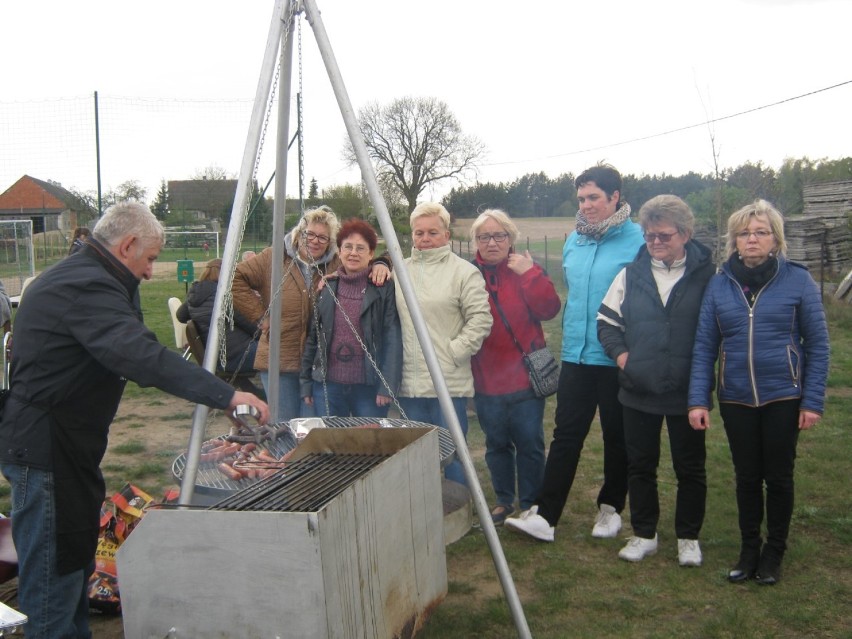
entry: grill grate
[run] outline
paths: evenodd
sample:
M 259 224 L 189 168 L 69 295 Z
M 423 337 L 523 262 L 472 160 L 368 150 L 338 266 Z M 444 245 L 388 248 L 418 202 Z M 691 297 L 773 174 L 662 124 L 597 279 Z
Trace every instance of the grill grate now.
M 216 463 L 200 463 L 197 472 L 195 488 L 199 493 L 222 497 L 257 484 L 263 480 L 247 477 L 238 481 L 230 480 L 218 471 Z M 415 427 L 433 428 L 434 425 L 420 422 L 397 419 L 382 419 L 363 417 L 323 417 L 322 420 L 327 428 L 349 428 L 378 423 L 396 428 Z M 278 459 L 295 447 L 297 443 L 287 423 L 269 424 L 272 430 L 276 431 L 277 436 L 260 445 Z M 446 429 L 438 428 L 440 458 L 442 467 L 451 461 L 455 453 L 455 447 L 450 432 Z M 187 462 L 185 454 L 181 454 L 172 463 L 172 473 L 178 483 L 182 481 Z M 273 475 L 266 479 L 272 479 L 278 475 Z M 224 434 L 217 439 L 225 439 Z
M 360 477 L 390 456 L 388 455 L 342 454 L 328 453 L 312 453 L 297 461 L 289 462 L 286 468 L 215 504 L 209 510 L 240 511 L 308 512 L 319 510 Z

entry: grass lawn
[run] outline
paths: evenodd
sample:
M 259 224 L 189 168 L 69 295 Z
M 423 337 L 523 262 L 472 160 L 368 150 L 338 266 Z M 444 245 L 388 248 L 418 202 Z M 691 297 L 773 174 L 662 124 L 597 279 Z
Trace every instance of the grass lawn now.
M 852 513 L 848 486 L 852 438 L 847 418 L 852 412 L 852 307 L 827 302 L 832 342 L 832 361 L 827 410 L 822 423 L 800 438 L 796 480 L 796 503 L 783 579 L 776 587 L 728 584 L 724 576 L 737 557 L 739 540 L 732 463 L 717 410 L 713 412 L 714 425 L 707 435 L 708 503 L 701 543 L 704 553 L 704 567 L 688 569 L 678 567 L 673 523 L 675 483 L 665 436 L 659 473 L 661 506 L 659 554 L 633 565 L 616 558 L 624 539 L 595 540 L 590 535 L 602 469 L 602 448 L 599 426 L 592 426 L 569 500 L 553 544 L 544 544 L 501 529 L 497 530 L 533 636 L 543 638 L 659 637 L 748 638 L 852 637 Z M 477 528 L 447 549 L 449 594 L 435 611 L 421 635 L 426 638 L 513 637 L 517 634 L 483 534 Z M 121 464 L 106 469 L 109 495 L 131 477 L 154 496 L 162 496 L 174 450 L 142 450 L 133 439 L 115 443 Z M 172 325 L 165 304 L 169 296 L 185 296 L 185 286 L 172 278 L 142 283 L 141 292 L 146 322 L 163 343 L 174 349 Z M 471 420 L 468 442 L 489 502 L 494 501 L 484 460 L 484 439 L 476 419 Z M 156 403 L 167 398 L 163 393 L 129 384 L 125 395 Z M 546 324 L 549 346 L 558 354 L 561 341 L 560 317 Z M 555 399 L 549 398 L 545 421 L 546 437 L 549 443 Z M 8 513 L 8 490 L 4 481 L 0 494 L 0 509 Z M 630 534 L 628 515 L 622 537 Z M 565 290 L 556 283 L 564 300 Z

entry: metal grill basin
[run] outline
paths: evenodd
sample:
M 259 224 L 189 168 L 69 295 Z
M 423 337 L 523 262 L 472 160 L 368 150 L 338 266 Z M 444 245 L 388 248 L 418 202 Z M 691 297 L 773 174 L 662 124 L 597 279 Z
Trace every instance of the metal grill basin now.
M 213 638 L 385 639 L 414 636 L 447 592 L 441 480 L 439 469 L 438 428 L 321 428 L 312 430 L 298 446 L 281 472 L 224 498 L 216 508 L 151 509 L 117 552 L 125 637 L 188 639 Z

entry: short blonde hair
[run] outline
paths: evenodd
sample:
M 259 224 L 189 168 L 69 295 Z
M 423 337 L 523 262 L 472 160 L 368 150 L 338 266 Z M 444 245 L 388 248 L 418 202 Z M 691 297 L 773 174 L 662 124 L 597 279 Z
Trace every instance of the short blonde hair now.
M 640 208 L 638 215 L 638 221 L 644 232 L 653 224 L 669 224 L 675 227 L 679 233 L 691 238 L 694 232 L 695 222 L 694 214 L 688 204 L 676 195 L 664 194 L 653 197 Z
M 329 236 L 328 248 L 326 252 L 336 249 L 336 237 L 340 227 L 339 221 L 333 210 L 328 205 L 322 205 L 306 212 L 291 232 L 291 237 L 292 245 L 297 251 L 301 244 L 302 234 L 306 232 L 308 228 L 311 224 L 323 224 L 328 228 Z
M 444 226 L 444 230 L 449 231 L 451 224 L 451 218 L 449 213 L 445 207 L 439 203 L 435 202 L 427 202 L 417 205 L 410 215 L 410 226 L 414 226 L 415 220 L 421 217 L 435 216 L 439 218 Z
M 768 222 L 776 242 L 776 254 L 786 256 L 787 247 L 784 232 L 784 219 L 780 212 L 771 204 L 767 200 L 757 199 L 752 203 L 732 213 L 728 219 L 727 232 L 727 249 L 729 257 L 737 252 L 736 242 L 737 234 L 747 228 L 752 217 L 765 218 Z
M 506 212 L 500 209 L 486 209 L 477 217 L 471 226 L 470 233 L 471 240 L 475 240 L 480 228 L 488 219 L 492 219 L 500 225 L 509 236 L 511 246 L 514 246 L 521 235 L 517 227 Z

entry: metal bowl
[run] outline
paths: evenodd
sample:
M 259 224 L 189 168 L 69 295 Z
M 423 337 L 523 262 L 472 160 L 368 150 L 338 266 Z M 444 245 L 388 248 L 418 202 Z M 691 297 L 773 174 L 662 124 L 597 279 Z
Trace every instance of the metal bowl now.
M 238 404 L 235 408 L 232 414 L 237 419 L 243 422 L 242 418 L 246 416 L 250 416 L 256 419 L 260 414 L 257 408 L 253 406 L 246 404 Z

